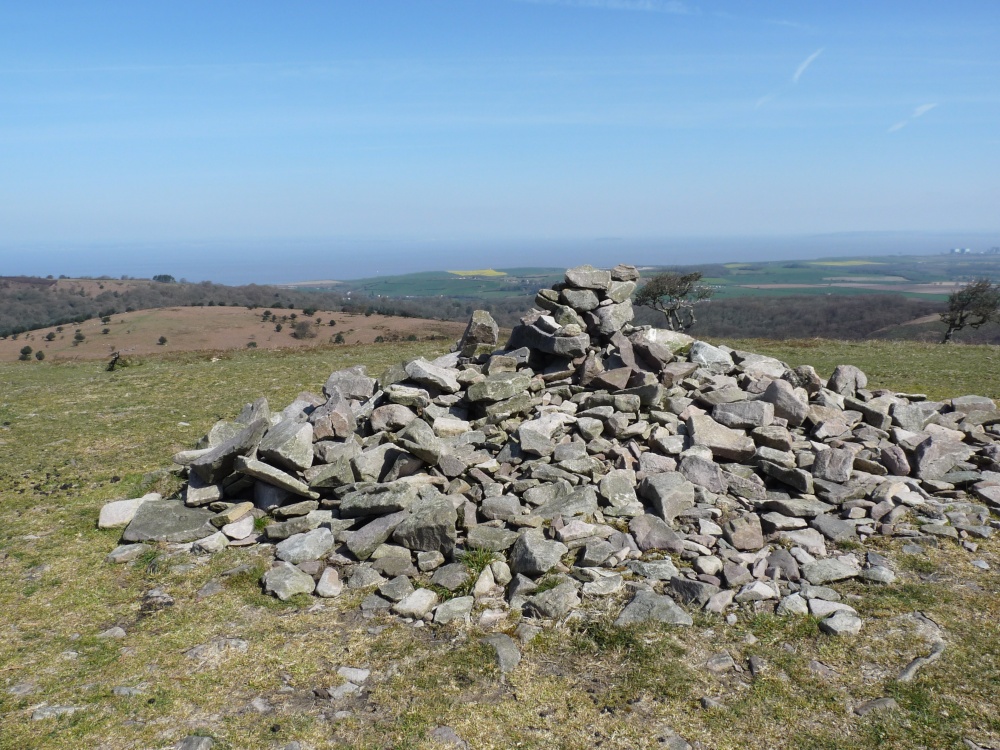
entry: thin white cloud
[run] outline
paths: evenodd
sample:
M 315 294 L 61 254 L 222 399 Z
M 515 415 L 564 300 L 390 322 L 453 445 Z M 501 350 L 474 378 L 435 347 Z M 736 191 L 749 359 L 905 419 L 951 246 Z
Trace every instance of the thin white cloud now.
M 775 99 L 785 91 L 791 87 L 797 85 L 800 79 L 805 72 L 820 55 L 824 51 L 823 47 L 814 52 L 799 64 L 792 76 L 790 83 L 786 83 L 777 89 L 757 99 L 754 105 L 754 109 L 759 109 Z
M 815 60 L 820 56 L 823 51 L 822 47 L 813 53 L 802 62 L 797 68 L 792 78 L 792 83 L 797 84 L 800 78 Z
M 908 125 L 914 120 L 924 115 L 940 105 L 937 103 L 929 103 L 917 106 L 909 117 L 894 124 L 888 128 L 887 133 L 893 133 L 902 129 Z
M 588 8 L 617 11 L 631 11 L 665 13 L 681 15 L 693 14 L 693 10 L 680 0 L 515 0 L 518 2 L 545 5 L 556 5 L 569 7 Z
M 778 96 L 778 92 L 776 91 L 760 97 L 755 103 L 754 108 L 758 109 L 773 100 Z

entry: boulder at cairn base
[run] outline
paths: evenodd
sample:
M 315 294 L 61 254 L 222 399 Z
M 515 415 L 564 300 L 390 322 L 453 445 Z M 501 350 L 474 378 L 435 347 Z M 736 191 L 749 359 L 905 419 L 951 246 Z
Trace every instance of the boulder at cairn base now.
M 184 543 L 197 540 L 209 536 L 217 531 L 210 521 L 215 514 L 207 510 L 186 507 L 178 500 L 168 499 L 146 501 L 140 505 L 124 533 L 122 539 L 127 542 L 156 541 Z

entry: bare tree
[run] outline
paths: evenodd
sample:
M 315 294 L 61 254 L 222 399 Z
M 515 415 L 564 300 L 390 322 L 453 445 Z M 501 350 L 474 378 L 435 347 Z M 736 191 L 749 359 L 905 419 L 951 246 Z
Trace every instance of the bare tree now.
M 998 319 L 1000 311 L 1000 287 L 985 276 L 973 280 L 963 287 L 951 293 L 948 299 L 948 309 L 940 314 L 940 319 L 947 327 L 941 343 L 950 343 L 953 333 L 967 326 L 976 329 L 989 322 Z
M 697 272 L 685 274 L 677 272 L 664 272 L 651 277 L 638 292 L 635 299 L 636 304 L 658 310 L 666 316 L 668 329 L 676 331 L 686 331 L 696 322 L 694 305 L 710 298 L 714 292 L 711 288 L 699 283 L 703 275 Z

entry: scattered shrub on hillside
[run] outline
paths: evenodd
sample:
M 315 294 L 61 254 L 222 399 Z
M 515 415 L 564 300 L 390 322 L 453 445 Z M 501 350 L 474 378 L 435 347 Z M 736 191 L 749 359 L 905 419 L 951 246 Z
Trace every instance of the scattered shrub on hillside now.
M 168 341 L 166 337 L 161 335 L 158 340 L 157 344 L 162 346 L 167 344 Z
M 336 321 L 334 319 L 330 319 L 328 322 L 328 326 L 330 327 L 334 327 L 336 325 Z
M 275 332 L 281 332 L 283 327 L 281 323 L 277 323 L 275 326 Z
M 110 323 L 111 321 L 111 316 L 109 315 L 105 315 L 101 317 L 101 323 L 106 325 Z
M 302 309 L 303 315 L 310 317 L 314 316 L 318 309 L 314 307 L 306 307 Z
M 383 343 L 386 341 L 385 340 L 384 336 L 380 335 L 374 339 L 374 343 Z
M 414 342 L 418 340 L 418 338 L 415 334 L 411 334 L 406 337 L 406 341 Z
M 344 344 L 345 340 L 342 333 L 337 333 L 333 340 L 333 344 Z
M 246 345 L 247 348 L 251 348 L 255 349 L 258 346 L 256 341 L 248 341 Z
M 298 339 L 316 338 L 317 334 L 312 323 L 308 321 L 297 321 L 293 328 L 292 336 Z
M 45 339 L 48 341 L 53 341 L 56 337 L 56 336 L 55 332 L 50 331 L 50 332 L 46 334 Z
M 40 361 L 44 360 L 45 356 L 45 355 L 44 351 L 39 350 L 37 351 L 36 351 L 34 356 L 36 360 Z
M 85 340 L 86 336 L 78 329 L 77 329 L 73 337 L 74 345 L 77 345 Z
M 106 335 L 110 333 L 110 328 L 104 327 L 101 332 L 102 334 Z
M 27 361 L 29 360 L 33 350 L 31 346 L 25 345 L 20 351 L 19 361 Z

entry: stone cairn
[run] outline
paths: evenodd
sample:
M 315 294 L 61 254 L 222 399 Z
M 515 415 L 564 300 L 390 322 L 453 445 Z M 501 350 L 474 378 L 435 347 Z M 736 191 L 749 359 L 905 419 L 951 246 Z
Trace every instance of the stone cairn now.
M 101 512 L 101 527 L 124 527 L 123 542 L 108 559 L 126 563 L 159 541 L 199 554 L 219 552 L 228 546 L 267 545 L 276 559 L 261 581 L 265 590 L 283 600 L 300 593 L 335 598 L 345 587 L 371 592 L 361 605 L 366 614 L 384 610 L 415 621 L 496 623 L 510 611 L 556 621 L 601 598 L 612 597 L 619 625 L 648 620 L 691 625 L 690 610 L 703 609 L 733 618 L 739 608 L 814 615 L 828 634 L 857 634 L 863 622 L 830 584 L 856 578 L 876 586 L 894 581 L 891 561 L 863 545 L 877 536 L 900 538 L 909 552 L 950 539 L 970 552 L 1000 524 L 989 513 L 1000 508 L 1000 414 L 992 400 L 972 395 L 935 403 L 920 395 L 868 389 L 866 375 L 854 366 L 840 365 L 825 384 L 810 366 L 792 368 L 773 358 L 708 344 L 679 333 L 630 324 L 638 272 L 631 265 L 602 270 L 584 266 L 567 270 L 564 282 L 538 292 L 536 305 L 498 350 L 498 327 L 487 312 L 476 311 L 455 351 L 432 361 L 416 359 L 372 379 L 361 366 L 334 372 L 319 394 L 303 393 L 278 413 L 260 398 L 233 420 L 218 422 L 197 446 L 172 457 L 188 481 L 179 498 L 152 496 L 109 503 Z

